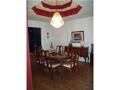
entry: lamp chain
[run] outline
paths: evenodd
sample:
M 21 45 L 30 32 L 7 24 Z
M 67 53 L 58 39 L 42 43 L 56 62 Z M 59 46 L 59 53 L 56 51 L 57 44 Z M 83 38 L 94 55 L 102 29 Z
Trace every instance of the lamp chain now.
M 57 0 L 56 1 L 56 12 L 57 10 Z

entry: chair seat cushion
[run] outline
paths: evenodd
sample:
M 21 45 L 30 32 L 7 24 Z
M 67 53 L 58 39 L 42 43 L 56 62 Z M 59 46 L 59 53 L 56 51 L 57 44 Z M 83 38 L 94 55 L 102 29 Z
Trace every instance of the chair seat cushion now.
M 43 62 L 40 61 L 38 61 L 36 62 L 41 64 Z M 45 65 L 47 63 L 45 60 Z M 48 62 L 49 62 L 49 61 L 48 60 Z
M 52 66 L 52 68 L 59 66 L 60 66 L 60 63 L 56 62 L 51 62 Z M 50 68 L 50 63 L 48 65 Z M 44 65 L 47 66 L 47 64 Z
M 71 64 L 67 63 L 63 63 L 63 66 L 66 67 L 70 68 L 70 66 Z M 72 63 L 72 67 L 73 67 L 74 63 Z M 75 65 L 76 67 L 77 63 L 75 63 Z
M 40 64 L 42 64 L 42 61 L 40 61 Z M 46 63 L 46 62 L 47 61 L 43 62 Z
M 72 59 L 66 59 L 68 60 L 64 60 L 66 61 L 70 61 Z
M 45 57 L 42 58 L 45 59 Z M 41 58 L 38 59 L 41 60 Z
M 38 59 L 37 62 L 38 63 L 39 63 Z

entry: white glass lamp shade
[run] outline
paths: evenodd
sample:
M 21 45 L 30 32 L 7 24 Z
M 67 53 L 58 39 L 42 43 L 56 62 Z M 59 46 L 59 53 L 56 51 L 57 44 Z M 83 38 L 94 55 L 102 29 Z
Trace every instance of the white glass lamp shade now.
M 85 43 L 86 42 L 82 41 L 80 42 L 83 47 L 85 44 Z
M 53 16 L 52 21 L 51 19 L 50 24 L 56 28 L 58 28 L 64 24 L 64 22 L 60 14 L 58 13 L 60 12 L 55 12 L 55 14 Z

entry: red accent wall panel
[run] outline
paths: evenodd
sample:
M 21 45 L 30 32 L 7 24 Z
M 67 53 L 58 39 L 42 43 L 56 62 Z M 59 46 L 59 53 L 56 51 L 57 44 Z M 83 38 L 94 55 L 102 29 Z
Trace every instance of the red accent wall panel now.
M 27 32 L 27 38 L 26 36 L 27 40 L 27 90 L 33 90 L 32 81 L 31 68 L 30 59 L 29 48 L 29 44 L 28 40 L 29 42 L 28 35 L 28 19 L 27 21 L 27 30 L 26 28 Z

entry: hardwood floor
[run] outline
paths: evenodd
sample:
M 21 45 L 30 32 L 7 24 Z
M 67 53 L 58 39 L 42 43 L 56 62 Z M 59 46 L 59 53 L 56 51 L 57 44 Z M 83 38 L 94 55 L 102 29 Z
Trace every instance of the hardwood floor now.
M 50 78 L 50 74 L 48 70 L 46 68 L 46 72 L 45 77 L 43 74 L 40 67 L 38 69 L 38 73 L 36 70 L 36 62 L 34 60 L 34 56 L 32 55 L 30 55 L 31 63 L 32 76 L 33 86 L 33 90 L 93 90 L 93 66 L 92 66 L 88 63 L 86 63 L 86 66 L 84 62 L 80 62 L 79 60 L 78 71 L 78 76 L 77 76 L 75 71 L 73 72 L 72 73 L 72 80 L 70 80 L 70 76 L 66 72 L 64 69 L 65 74 L 64 72 L 63 77 L 61 81 L 60 74 L 59 70 L 55 70 L 53 73 L 53 77 L 52 81 Z

